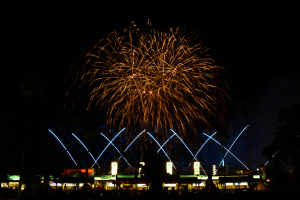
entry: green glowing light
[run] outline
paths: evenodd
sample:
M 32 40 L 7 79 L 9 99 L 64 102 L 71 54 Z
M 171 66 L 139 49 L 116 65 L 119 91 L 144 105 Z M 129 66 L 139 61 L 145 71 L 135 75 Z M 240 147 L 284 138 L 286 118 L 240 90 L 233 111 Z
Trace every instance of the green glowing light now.
M 9 175 L 8 178 L 9 176 L 9 180 L 15 180 L 19 181 L 20 179 L 19 175 Z

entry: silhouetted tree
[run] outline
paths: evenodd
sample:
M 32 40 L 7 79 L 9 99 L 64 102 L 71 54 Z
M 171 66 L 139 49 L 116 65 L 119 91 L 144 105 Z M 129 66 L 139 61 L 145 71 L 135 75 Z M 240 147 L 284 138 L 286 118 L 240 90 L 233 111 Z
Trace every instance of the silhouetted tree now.
M 277 127 L 277 131 L 273 134 L 275 138 L 270 145 L 265 147 L 263 151 L 263 156 L 267 157 L 268 160 L 274 159 L 279 165 L 284 165 L 282 164 L 293 166 L 295 174 L 299 174 L 300 170 L 300 131 L 299 133 L 300 127 L 300 104 L 295 104 L 287 109 L 285 108 L 280 111 L 278 115 L 278 119 L 281 125 Z
M 245 115 L 246 121 L 246 125 L 248 125 L 248 117 L 247 117 L 249 113 L 250 109 L 254 107 L 254 105 L 253 101 L 249 98 L 246 99 L 241 101 L 237 104 L 239 113 L 243 115 Z M 248 162 L 249 172 L 250 170 L 250 152 L 249 135 L 249 128 L 247 128 L 247 137 L 248 153 Z
M 225 159 L 225 154 L 224 149 L 225 145 L 228 141 L 230 137 L 229 138 L 229 134 L 226 128 L 227 127 L 222 126 L 217 133 L 216 138 L 221 141 L 223 153 L 224 171 L 224 176 L 226 176 Z M 225 194 L 226 192 L 226 184 L 225 186 Z
M 24 79 L 18 87 L 19 91 L 24 99 L 24 101 L 27 101 L 27 119 L 26 126 L 24 134 L 24 141 L 22 154 L 20 170 L 20 183 L 18 186 L 18 192 L 17 196 L 20 197 L 21 193 L 21 184 L 23 176 L 23 172 L 25 156 L 25 153 L 27 141 L 29 130 L 30 116 L 32 115 L 33 107 L 35 104 L 33 103 L 34 99 L 41 97 L 43 97 L 45 93 L 45 91 L 43 88 L 44 86 L 40 78 L 39 78 L 35 76 L 29 76 Z
M 226 128 L 224 127 L 223 127 L 219 129 L 216 135 L 216 139 L 220 141 L 222 146 L 223 154 L 223 158 L 224 164 L 225 166 L 225 156 L 224 147 L 228 141 L 230 139 L 229 134 Z

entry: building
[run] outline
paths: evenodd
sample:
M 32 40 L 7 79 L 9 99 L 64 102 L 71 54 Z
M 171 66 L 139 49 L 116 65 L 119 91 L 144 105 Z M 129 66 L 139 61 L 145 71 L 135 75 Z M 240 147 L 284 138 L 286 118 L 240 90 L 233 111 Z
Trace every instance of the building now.
M 49 185 L 54 189 L 62 189 L 67 193 L 76 190 L 80 190 L 86 181 L 96 191 L 102 193 L 112 193 L 117 190 L 121 190 L 129 194 L 138 193 L 149 190 L 151 185 L 152 177 L 145 175 L 138 175 L 137 173 L 134 175 L 90 175 L 86 178 L 82 169 L 78 169 L 82 173 L 76 175 L 72 174 L 73 169 L 66 170 L 68 175 L 63 174 L 59 177 L 50 177 Z M 174 186 L 175 190 L 180 194 L 184 190 L 191 192 L 196 192 L 202 190 L 206 185 L 208 179 L 208 175 L 171 175 L 167 174 L 159 178 L 165 191 L 171 191 Z M 235 190 L 240 189 L 244 190 L 249 188 L 249 184 L 254 182 L 259 183 L 259 175 L 255 175 L 251 177 L 247 175 L 215 175 L 211 177 L 213 182 L 221 191 L 225 188 L 225 182 L 226 186 L 227 192 L 232 192 Z M 18 176 L 10 176 L 8 182 L 0 183 L 3 188 L 16 187 L 19 182 Z M 44 179 L 42 178 L 36 182 L 41 185 Z M 26 188 L 23 184 L 23 189 Z
M 224 165 L 226 166 L 218 166 L 217 169 L 218 169 L 217 172 L 219 174 L 224 174 L 224 172 L 227 173 L 229 172 L 229 168 L 228 165 Z

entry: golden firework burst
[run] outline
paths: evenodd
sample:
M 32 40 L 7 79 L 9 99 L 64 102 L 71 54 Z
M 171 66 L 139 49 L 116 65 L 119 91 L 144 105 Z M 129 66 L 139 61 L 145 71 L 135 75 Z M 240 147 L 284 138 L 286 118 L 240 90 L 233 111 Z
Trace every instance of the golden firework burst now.
M 112 127 L 119 126 L 134 127 L 148 124 L 159 129 L 167 126 L 172 129 L 176 123 L 177 130 L 182 134 L 186 134 L 185 127 L 198 123 L 210 125 L 208 120 L 212 115 L 223 120 L 224 102 L 230 99 L 224 90 L 226 83 L 221 77 L 227 70 L 216 65 L 214 60 L 209 56 L 205 54 L 207 49 L 199 43 L 193 44 L 193 36 L 179 34 L 179 28 L 162 32 L 151 29 L 142 34 L 133 21 L 130 27 L 120 34 L 114 30 L 105 39 L 101 39 L 91 48 L 82 53 L 82 62 L 76 64 L 76 86 L 82 90 L 88 91 L 88 101 L 87 110 L 106 108 L 107 125 Z

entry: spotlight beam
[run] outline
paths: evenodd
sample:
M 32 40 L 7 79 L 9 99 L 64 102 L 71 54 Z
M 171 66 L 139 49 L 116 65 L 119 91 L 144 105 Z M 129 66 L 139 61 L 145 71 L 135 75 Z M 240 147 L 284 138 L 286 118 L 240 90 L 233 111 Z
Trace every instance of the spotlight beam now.
M 174 136 L 175 136 L 175 132 L 171 137 L 168 138 L 165 142 L 159 149 L 157 152 L 158 153 L 163 147 L 163 145 L 164 147 L 166 143 Z
M 160 148 L 161 146 L 155 138 L 148 132 L 147 132 L 151 137 L 157 144 Z M 171 160 L 167 154 L 164 150 L 163 148 L 162 150 L 169 160 L 171 162 L 172 162 L 174 168 L 176 169 L 175 165 L 174 164 Z
M 244 166 L 246 167 L 244 168 L 247 168 L 249 170 L 247 166 L 245 165 L 243 164 L 245 163 L 243 163 L 233 154 L 225 147 L 223 148 L 226 150 L 234 157 Z M 223 147 L 218 141 L 213 138 L 211 138 L 211 139 L 221 146 Z M 208 137 L 210 136 L 204 133 L 203 134 Z
M 104 152 L 108 147 L 111 143 L 112 145 L 112 143 L 119 134 L 125 130 L 125 128 L 123 128 L 119 133 L 115 135 L 115 136 L 104 149 L 98 157 L 95 162 L 92 166 L 93 168 L 94 165 L 98 160 Z
M 127 150 L 131 145 L 140 135 L 146 131 L 146 129 L 144 129 L 139 135 L 135 137 L 135 138 L 128 146 L 124 151 L 125 153 Z M 123 155 L 121 155 L 118 160 L 120 160 Z
M 75 164 L 76 166 L 77 164 L 74 159 L 71 155 L 67 149 L 55 134 L 49 129 L 48 130 L 60 143 L 69 155 L 71 159 L 72 159 Z
M 207 142 L 218 132 L 216 132 L 214 133 L 210 136 L 209 137 L 203 144 L 195 155 L 195 158 L 197 156 Z M 190 166 L 192 162 L 188 165 Z
M 178 135 L 176 132 L 171 129 L 170 130 L 178 137 L 176 138 L 180 138 L 179 139 L 184 145 L 188 150 L 190 153 L 194 158 L 193 159 L 197 161 L 197 160 L 194 155 L 184 142 Z
M 271 157 L 273 158 L 279 151 L 278 151 Z M 269 162 L 270 160 L 269 160 L 265 163 L 265 167 Z M 298 135 L 297 137 L 299 137 Z
M 278 151 L 271 157 L 273 158 L 279 151 Z M 269 160 L 265 163 L 265 167 L 269 162 L 270 160 Z M 300 135 L 296 136 L 299 137 L 300 137 Z
M 228 153 L 228 152 L 232 147 L 236 141 L 240 136 L 247 128 L 249 125 L 247 125 L 239 134 L 229 148 L 224 157 L 226 157 Z M 222 163 L 224 159 L 224 158 L 223 158 L 220 163 L 219 165 L 220 167 Z
M 189 151 L 194 158 L 193 159 L 197 161 L 197 160 L 191 151 L 184 142 L 178 135 L 176 132 L 171 129 L 170 129 L 180 140 L 185 146 Z M 200 166 L 204 172 L 206 175 L 206 173 L 201 164 L 200 162 Z
M 121 153 L 116 146 L 112 143 L 111 142 L 104 134 L 100 132 L 101 135 L 107 139 L 118 152 L 118 153 L 122 155 Z M 129 166 L 130 168 L 131 166 L 124 156 L 123 155 L 123 159 L 126 161 Z
M 99 168 L 100 170 L 100 167 L 96 161 L 95 159 L 87 148 L 79 138 L 73 133 L 71 134 L 79 141 L 89 154 L 94 161 L 97 165 Z

